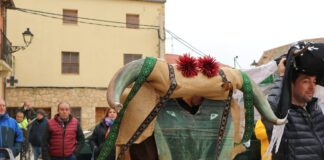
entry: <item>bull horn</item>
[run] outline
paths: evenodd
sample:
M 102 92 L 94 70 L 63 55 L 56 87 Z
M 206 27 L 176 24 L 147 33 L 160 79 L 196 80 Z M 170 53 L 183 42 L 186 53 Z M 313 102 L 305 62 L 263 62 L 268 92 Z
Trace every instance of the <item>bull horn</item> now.
M 115 107 L 115 108 L 119 109 L 123 106 L 122 105 L 120 101 L 120 98 L 123 92 L 126 88 L 128 86 L 134 82 L 137 78 L 139 74 L 144 63 L 144 59 L 138 59 L 140 60 L 136 60 L 127 64 L 116 73 L 110 82 L 107 91 L 107 99 L 108 103 L 111 107 Z
M 262 116 L 268 121 L 272 123 L 277 125 L 281 125 L 287 123 L 286 119 L 281 119 L 277 118 L 273 112 L 269 103 L 265 97 L 266 97 L 262 91 L 259 88 L 253 81 L 251 81 L 252 89 L 253 90 L 254 104 L 257 109 Z
M 295 56 L 299 56 L 305 52 L 307 49 L 308 51 L 308 49 L 311 45 L 311 43 L 307 42 L 305 45 L 305 47 L 301 49 L 296 49 L 293 51 L 293 55 Z

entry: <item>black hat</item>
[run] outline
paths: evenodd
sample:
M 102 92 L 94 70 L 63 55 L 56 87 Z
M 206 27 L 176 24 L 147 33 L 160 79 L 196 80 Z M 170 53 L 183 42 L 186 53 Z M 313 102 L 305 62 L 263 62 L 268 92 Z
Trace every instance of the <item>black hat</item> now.
M 41 114 L 45 117 L 46 114 L 44 110 L 43 109 L 39 109 L 35 112 L 38 114 Z
M 305 73 L 303 74 L 315 76 L 317 77 L 317 84 L 323 86 L 324 86 L 324 43 L 314 43 L 300 42 L 296 44 L 298 45 L 292 46 L 292 48 L 297 48 L 291 50 L 295 51 L 294 59 L 295 63 L 292 64 L 295 66 L 293 66 L 296 71 L 300 73 Z M 301 53 L 296 53 L 299 51 Z

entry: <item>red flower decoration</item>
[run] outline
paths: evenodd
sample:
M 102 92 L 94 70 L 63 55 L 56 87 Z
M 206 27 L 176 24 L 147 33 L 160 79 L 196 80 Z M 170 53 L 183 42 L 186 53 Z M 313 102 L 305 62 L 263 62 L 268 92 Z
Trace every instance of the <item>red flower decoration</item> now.
M 184 54 L 183 56 L 179 56 L 179 59 L 177 61 L 177 69 L 181 71 L 182 75 L 185 77 L 192 77 L 197 75 L 198 73 L 197 65 L 197 61 L 196 58 L 193 57 L 188 54 Z
M 213 57 L 207 56 L 203 56 L 205 57 L 200 57 L 198 60 L 198 67 L 199 67 L 201 72 L 209 78 L 213 77 L 217 75 L 219 70 L 219 65 Z

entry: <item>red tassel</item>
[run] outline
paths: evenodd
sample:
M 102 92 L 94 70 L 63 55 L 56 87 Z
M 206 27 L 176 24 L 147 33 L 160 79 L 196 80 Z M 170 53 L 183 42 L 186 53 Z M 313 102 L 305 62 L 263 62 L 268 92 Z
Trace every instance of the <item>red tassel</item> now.
M 179 59 L 177 61 L 177 69 L 181 71 L 182 75 L 185 77 L 192 77 L 197 75 L 198 73 L 197 62 L 196 58 L 193 57 L 188 54 L 184 54 L 183 56 L 179 56 Z
M 217 75 L 219 70 L 219 65 L 213 57 L 207 56 L 203 56 L 205 57 L 200 57 L 198 60 L 198 67 L 199 67 L 201 72 L 209 78 L 213 77 Z

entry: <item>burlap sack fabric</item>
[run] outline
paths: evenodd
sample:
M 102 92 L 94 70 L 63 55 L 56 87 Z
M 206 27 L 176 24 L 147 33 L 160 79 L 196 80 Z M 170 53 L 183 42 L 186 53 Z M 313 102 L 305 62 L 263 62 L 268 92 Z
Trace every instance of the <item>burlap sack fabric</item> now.
M 152 72 L 146 81 L 150 82 L 144 84 L 130 103 L 125 114 L 121 124 L 119 134 L 116 143 L 116 155 L 118 155 L 120 151 L 120 146 L 127 143 L 127 142 L 139 126 L 158 102 L 159 101 L 159 97 L 164 95 L 169 87 L 170 86 L 169 71 L 165 61 L 158 60 Z M 181 72 L 175 69 L 175 74 L 177 83 L 177 87 L 172 95 L 173 98 L 184 97 L 189 97 L 193 95 L 197 95 L 202 96 L 208 99 L 217 100 L 223 100 L 227 98 L 228 92 L 222 87 L 223 81 L 219 76 L 209 78 L 201 73 L 194 77 L 189 78 L 183 77 Z M 243 82 L 240 71 L 230 68 L 225 67 L 221 68 L 225 73 L 227 78 L 233 85 L 234 89 L 241 88 Z M 143 133 L 134 143 L 140 143 L 153 134 L 154 126 L 156 120 L 154 120 Z M 237 103 L 233 102 L 232 105 L 232 116 L 235 117 L 234 123 L 239 124 L 240 119 L 239 114 L 240 111 Z M 234 134 L 235 142 L 239 143 L 241 138 L 238 134 Z M 126 90 L 123 94 L 123 100 L 124 100 L 130 90 Z M 235 126 L 235 133 L 239 133 L 239 125 Z M 124 159 L 130 159 L 129 154 L 125 153 Z M 236 152 L 239 152 L 243 149 L 237 150 L 236 148 L 233 154 L 236 155 Z M 149 81 L 152 79 L 159 80 L 157 81 Z

